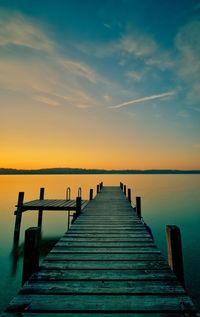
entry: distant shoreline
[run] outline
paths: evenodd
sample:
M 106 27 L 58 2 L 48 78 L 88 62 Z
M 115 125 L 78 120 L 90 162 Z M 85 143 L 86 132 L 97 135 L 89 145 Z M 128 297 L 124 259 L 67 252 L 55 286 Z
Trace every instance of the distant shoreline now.
M 82 175 L 103 174 L 156 174 L 200 174 L 200 170 L 177 170 L 167 169 L 161 170 L 163 169 L 141 170 L 111 170 L 97 169 L 65 168 L 59 168 L 37 169 L 33 170 L 19 169 L 10 169 L 0 168 L 0 175 Z

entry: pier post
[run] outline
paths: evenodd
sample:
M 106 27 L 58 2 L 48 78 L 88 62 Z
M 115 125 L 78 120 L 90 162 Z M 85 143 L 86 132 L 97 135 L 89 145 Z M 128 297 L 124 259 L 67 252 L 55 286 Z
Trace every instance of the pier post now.
M 18 246 L 20 234 L 21 221 L 22 215 L 22 211 L 24 196 L 24 192 L 19 192 L 18 198 L 17 209 L 15 213 L 16 217 L 15 221 L 14 236 L 13 242 L 14 246 L 14 247 Z
M 25 231 L 24 253 L 23 270 L 22 285 L 27 281 L 32 274 L 38 270 L 39 264 L 39 250 L 40 232 L 40 228 L 36 227 L 31 227 Z
M 126 197 L 126 185 L 124 185 L 124 194 Z
M 89 199 L 92 200 L 93 198 L 93 189 L 90 189 Z
M 76 199 L 76 219 L 81 213 L 81 197 L 78 196 Z
M 100 185 L 100 191 L 103 187 L 103 182 L 101 182 Z
M 177 277 L 180 282 L 184 287 L 184 278 L 183 259 L 182 252 L 181 235 L 180 230 L 177 226 L 173 225 L 167 225 L 166 227 L 167 239 L 168 259 L 168 263 L 170 267 Z
M 98 183 L 97 188 L 97 194 L 100 192 L 99 185 Z
M 120 182 L 120 187 L 122 191 L 123 189 L 123 184 L 124 183 Z
M 69 186 L 66 191 L 66 201 L 70 200 L 71 193 L 71 189 Z
M 141 215 L 141 197 L 138 197 L 137 195 L 136 200 L 136 212 L 137 216 L 141 219 L 142 218 Z
M 41 231 L 42 225 L 43 210 L 42 207 L 41 209 L 40 207 L 38 214 L 38 226 L 40 229 Z M 45 190 L 44 188 L 40 188 L 40 195 L 39 199 L 42 200 L 44 200 L 44 190 Z
M 128 200 L 131 204 L 131 190 L 132 189 L 128 188 Z

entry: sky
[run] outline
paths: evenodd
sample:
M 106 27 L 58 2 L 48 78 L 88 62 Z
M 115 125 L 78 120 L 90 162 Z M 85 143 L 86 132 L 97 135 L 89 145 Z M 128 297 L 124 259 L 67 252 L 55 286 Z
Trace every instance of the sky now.
M 120 169 L 200 169 L 200 0 L 57 0 L 0 0 L 0 160 L 0 168 L 32 168 L 69 167 Z

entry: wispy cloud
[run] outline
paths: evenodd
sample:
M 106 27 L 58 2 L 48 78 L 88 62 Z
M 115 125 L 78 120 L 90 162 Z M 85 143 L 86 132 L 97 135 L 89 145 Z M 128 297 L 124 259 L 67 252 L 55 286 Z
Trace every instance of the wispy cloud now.
M 187 87 L 186 92 L 186 100 L 190 106 L 195 105 L 199 107 L 200 101 L 200 57 L 199 59 L 200 53 L 200 40 L 199 36 L 200 22 L 198 21 L 192 21 L 180 29 L 176 37 L 175 43 L 178 51 L 178 58 L 176 68 L 178 77 L 182 84 Z
M 96 83 L 97 81 L 97 77 L 98 77 L 96 73 L 90 67 L 85 65 L 81 63 L 70 60 L 63 60 L 62 62 L 65 68 L 75 75 L 79 76 L 84 77 L 88 80 L 93 83 Z
M 137 32 L 133 30 L 132 30 L 127 33 L 123 35 L 119 41 L 119 49 L 121 49 L 126 52 L 130 54 L 138 57 L 142 57 L 147 56 L 154 53 L 157 49 L 157 45 L 155 41 L 151 37 L 141 33 L 142 32 Z
M 142 72 L 133 71 L 129 71 L 126 73 L 126 77 L 128 77 L 130 79 L 138 82 L 141 81 L 142 77 L 143 79 L 144 73 Z
M 39 104 L 45 104 L 50 106 L 69 105 L 83 109 L 100 104 L 101 100 L 95 96 L 96 89 L 96 85 L 100 84 L 106 88 L 106 91 L 102 92 L 102 102 L 107 90 L 108 81 L 101 76 L 90 66 L 78 60 L 74 60 L 60 53 L 58 47 L 60 46 L 51 38 L 46 30 L 33 20 L 17 12 L 8 12 L 4 11 L 0 13 L 0 47 L 3 48 L 1 52 L 0 67 L 0 89 L 7 89 L 11 90 L 19 95 L 28 97 Z M 87 83 L 83 82 L 86 78 Z
M 31 21 L 23 15 L 17 12 L 13 13 L 3 11 L 1 12 L 0 29 L 0 46 L 14 45 L 19 46 L 27 47 L 29 48 L 47 52 L 52 52 L 54 49 L 54 44 L 52 40 L 32 21 Z
M 162 94 L 147 96 L 140 98 L 125 102 L 122 103 L 117 105 L 111 106 L 109 107 L 113 109 L 121 108 L 125 106 L 127 106 L 131 104 L 141 103 L 144 102 L 157 99 L 163 98 L 171 96 L 175 94 L 175 91 L 170 91 L 168 92 L 162 93 Z
M 45 104 L 52 106 L 58 106 L 60 105 L 59 102 L 56 101 L 46 96 L 36 96 L 34 99 Z
M 174 60 L 169 52 L 160 48 L 159 45 L 152 35 L 142 32 L 133 28 L 129 28 L 126 32 L 122 33 L 118 38 L 103 43 L 99 42 L 95 42 L 79 43 L 74 45 L 83 52 L 88 55 L 92 54 L 93 55 L 100 58 L 104 58 L 112 56 L 116 56 L 120 57 L 119 65 L 123 67 L 130 61 L 138 60 L 144 63 L 144 67 L 150 67 L 157 68 L 163 70 L 172 68 L 174 65 Z

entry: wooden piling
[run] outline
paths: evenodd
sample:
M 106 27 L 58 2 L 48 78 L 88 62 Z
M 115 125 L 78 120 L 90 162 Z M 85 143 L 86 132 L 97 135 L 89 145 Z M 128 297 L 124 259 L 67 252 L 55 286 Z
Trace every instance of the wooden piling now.
M 97 186 L 97 194 L 100 192 L 99 183 Z
M 132 189 L 128 188 L 128 200 L 131 204 L 131 190 Z
M 120 182 L 120 187 L 122 191 L 123 189 L 123 184 L 124 183 Z
M 92 200 L 93 198 L 93 189 L 90 189 L 89 199 Z
M 137 216 L 141 219 L 141 197 L 138 197 L 137 195 L 136 200 L 136 212 Z
M 38 217 L 38 226 L 40 229 L 41 231 L 42 225 L 43 210 L 42 207 L 40 210 L 39 208 Z M 42 200 L 44 200 L 44 190 L 45 190 L 44 188 L 40 188 L 40 195 L 39 199 Z
M 81 197 L 78 196 L 76 199 L 76 218 L 80 215 L 81 211 Z
M 100 185 L 100 191 L 103 187 L 103 182 L 101 182 Z
M 126 185 L 124 185 L 124 194 L 126 197 Z
M 22 215 L 22 211 L 24 196 L 24 192 L 19 192 L 18 198 L 17 209 L 15 213 L 16 217 L 15 221 L 14 236 L 13 243 L 14 241 L 14 247 L 16 247 L 18 245 L 20 236 L 21 219 Z
M 168 259 L 168 263 L 173 272 L 175 273 L 178 279 L 184 287 L 184 278 L 183 259 L 182 253 L 181 236 L 180 230 L 177 226 L 173 225 L 167 225 L 166 227 L 167 239 Z
M 31 227 L 25 231 L 25 235 L 24 252 L 23 272 L 22 283 L 22 285 L 27 281 L 32 274 L 38 270 L 39 264 L 39 250 L 40 232 L 40 228 L 38 227 Z

